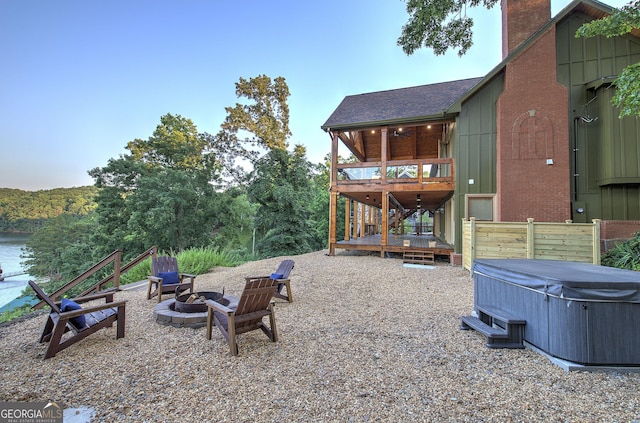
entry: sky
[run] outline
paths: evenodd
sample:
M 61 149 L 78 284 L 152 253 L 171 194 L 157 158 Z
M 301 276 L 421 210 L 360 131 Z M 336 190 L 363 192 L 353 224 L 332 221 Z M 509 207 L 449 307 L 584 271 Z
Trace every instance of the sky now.
M 483 76 L 501 61 L 501 29 L 499 5 L 490 10 L 475 7 L 467 12 L 474 20 L 474 46 L 460 59 L 455 50 L 441 57 L 424 48 L 408 57 L 396 43 L 407 17 L 404 0 L 334 0 L 312 1 L 290 0 L 0 0 L 0 187 L 35 190 L 92 185 L 94 181 L 87 172 L 93 168 L 107 166 L 108 160 L 129 152 L 125 148 L 129 140 L 150 138 L 163 115 L 169 113 L 191 119 L 201 132 L 216 134 L 226 116 L 225 108 L 243 101 L 235 96 L 235 82 L 257 76 L 284 77 L 290 89 L 290 146 L 301 144 L 307 148 L 307 159 L 318 164 L 330 150 L 331 138 L 320 128 L 345 96 Z M 552 17 L 566 6 L 569 0 L 552 0 Z M 620 8 L 627 0 L 610 0 L 605 3 Z

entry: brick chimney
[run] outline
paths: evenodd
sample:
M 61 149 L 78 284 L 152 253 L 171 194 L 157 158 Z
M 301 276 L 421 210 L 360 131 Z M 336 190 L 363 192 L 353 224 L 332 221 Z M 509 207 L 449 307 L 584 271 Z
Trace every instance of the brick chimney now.
M 502 53 L 503 59 L 551 19 L 551 9 L 550 0 L 501 0 L 502 18 Z

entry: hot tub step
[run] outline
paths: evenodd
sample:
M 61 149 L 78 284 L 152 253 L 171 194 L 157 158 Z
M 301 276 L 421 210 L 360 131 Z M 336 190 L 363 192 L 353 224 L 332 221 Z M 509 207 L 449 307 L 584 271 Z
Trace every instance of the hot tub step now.
M 481 333 L 486 336 L 487 340 L 486 346 L 490 348 L 524 348 L 521 337 L 517 334 L 510 334 L 508 330 L 497 327 L 491 326 L 474 316 L 463 316 L 461 319 L 461 324 L 460 328 L 464 330 L 473 329 Z

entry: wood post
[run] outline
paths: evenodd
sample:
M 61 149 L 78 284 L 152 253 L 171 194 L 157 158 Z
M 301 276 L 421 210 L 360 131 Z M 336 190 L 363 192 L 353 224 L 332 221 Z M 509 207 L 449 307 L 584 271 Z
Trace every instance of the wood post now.
M 592 219 L 593 224 L 593 236 L 592 234 L 593 242 L 593 264 L 600 265 L 601 263 L 601 252 L 600 243 L 601 235 L 600 231 L 601 219 Z
M 338 193 L 332 191 L 330 194 L 330 202 L 329 225 L 329 255 L 334 255 L 335 253 L 336 234 L 337 204 Z
M 366 236 L 366 222 L 367 224 L 366 217 L 366 213 L 365 215 L 366 210 L 366 206 L 363 202 L 361 205 L 360 203 L 360 211 L 361 215 L 360 222 L 360 237 L 362 237 Z
M 388 229 L 389 211 L 389 194 L 387 190 L 382 193 L 382 221 L 381 244 L 381 257 L 385 256 L 384 255 L 384 251 L 388 243 L 388 233 L 389 227 Z
M 350 223 L 351 205 L 351 201 L 350 199 L 345 197 L 345 218 L 344 225 L 345 223 L 344 232 L 344 240 L 347 241 L 350 239 Z
M 535 236 L 534 229 L 534 218 L 527 218 L 527 239 L 526 254 L 528 259 L 533 259 L 535 256 L 535 241 L 534 234 Z

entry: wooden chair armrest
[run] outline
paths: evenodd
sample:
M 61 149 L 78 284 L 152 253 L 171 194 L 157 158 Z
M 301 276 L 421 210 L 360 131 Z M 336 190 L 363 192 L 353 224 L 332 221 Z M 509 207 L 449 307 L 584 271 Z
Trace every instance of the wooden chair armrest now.
M 148 276 L 148 280 L 154 282 L 158 283 L 161 282 L 162 278 L 161 278 L 154 276 Z
M 209 308 L 213 308 L 215 310 L 229 315 L 235 313 L 235 310 L 233 310 L 223 305 L 212 300 L 206 300 L 205 303 Z
M 181 273 L 180 272 L 180 276 L 183 278 L 190 278 L 192 279 L 196 278 L 196 275 Z
M 127 300 L 121 300 L 117 301 L 98 305 L 70 311 L 61 313 L 59 315 L 59 320 L 68 320 L 74 317 L 94 312 L 111 308 L 118 308 L 126 304 Z

